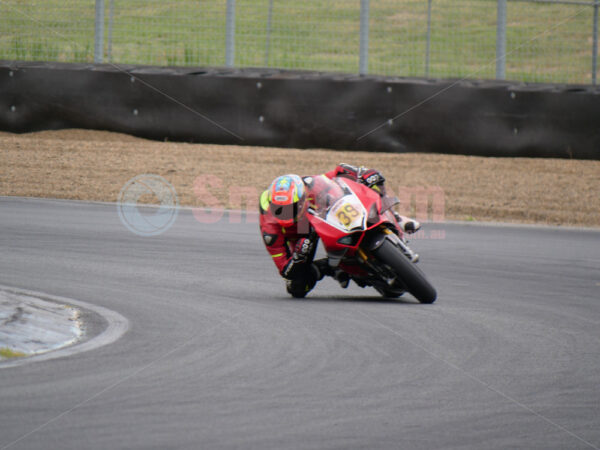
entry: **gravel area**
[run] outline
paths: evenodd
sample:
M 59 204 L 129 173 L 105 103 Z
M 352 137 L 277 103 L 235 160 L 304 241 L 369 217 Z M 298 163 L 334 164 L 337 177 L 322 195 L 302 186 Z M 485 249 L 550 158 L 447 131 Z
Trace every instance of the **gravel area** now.
M 62 130 L 22 134 L 0 133 L 0 195 L 107 201 L 116 201 L 122 186 L 134 176 L 150 173 L 162 176 L 174 186 L 181 205 L 239 208 L 255 208 L 258 193 L 267 186 L 274 177 L 282 173 L 317 174 L 332 169 L 339 161 L 377 168 L 387 177 L 389 187 L 403 199 L 400 211 L 420 219 L 443 220 L 492 221 L 600 227 L 600 161 L 518 158 L 488 158 L 453 155 L 409 153 L 403 154 L 318 150 L 306 150 L 161 142 L 151 141 L 117 133 L 83 130 Z M 157 199 L 141 198 L 142 202 L 153 203 Z

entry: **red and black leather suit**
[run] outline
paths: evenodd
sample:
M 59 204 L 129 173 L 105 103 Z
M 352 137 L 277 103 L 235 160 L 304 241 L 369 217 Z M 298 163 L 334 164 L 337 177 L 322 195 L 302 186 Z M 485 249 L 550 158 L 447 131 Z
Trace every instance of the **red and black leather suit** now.
M 275 218 L 269 210 L 266 190 L 261 197 L 259 204 L 260 215 L 259 222 L 264 243 L 276 266 L 281 276 L 287 280 L 287 291 L 295 297 L 304 297 L 325 274 L 330 274 L 326 260 L 313 261 L 316 250 L 318 237 L 311 227 L 305 214 L 301 217 L 291 227 L 283 227 Z M 323 174 L 330 179 L 339 176 L 346 177 L 363 183 L 383 194 L 385 179 L 377 170 L 360 168 L 342 163 L 333 170 Z

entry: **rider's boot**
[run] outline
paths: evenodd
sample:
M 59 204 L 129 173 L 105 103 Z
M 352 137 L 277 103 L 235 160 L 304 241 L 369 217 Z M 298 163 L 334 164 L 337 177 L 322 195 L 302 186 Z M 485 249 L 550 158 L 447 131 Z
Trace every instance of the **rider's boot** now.
M 340 286 L 344 289 L 348 287 L 351 279 L 348 273 L 338 269 L 334 274 L 334 278 L 339 282 Z
M 421 224 L 417 220 L 406 217 L 401 215 L 394 211 L 395 217 L 403 231 L 409 234 L 415 233 L 417 231 L 421 228 Z
M 324 276 L 330 276 L 340 283 L 341 288 L 347 288 L 350 282 L 350 276 L 345 272 L 339 269 L 333 269 L 329 264 L 328 258 L 323 258 L 318 260 L 314 260 L 313 263 L 318 269 L 321 276 L 320 279 Z
M 329 265 L 328 258 L 321 258 L 323 259 L 314 260 L 312 265 L 316 266 L 320 276 L 318 278 L 319 280 L 323 278 L 325 276 L 334 276 L 334 272 L 333 268 Z

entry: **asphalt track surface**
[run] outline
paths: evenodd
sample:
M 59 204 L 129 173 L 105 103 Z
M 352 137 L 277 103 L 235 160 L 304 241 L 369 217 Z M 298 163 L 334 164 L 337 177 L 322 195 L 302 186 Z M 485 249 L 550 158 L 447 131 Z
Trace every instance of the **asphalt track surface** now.
M 45 200 L 0 198 L 0 284 L 76 299 L 113 310 L 129 320 L 129 330 L 116 342 L 87 352 L 0 369 L 0 449 L 235 448 L 273 449 L 380 448 L 425 449 L 572 449 L 600 447 L 600 233 L 595 231 L 446 224 L 427 227 L 445 231 L 445 239 L 423 239 L 411 242 L 422 257 L 420 264 L 439 291 L 439 299 L 434 305 L 421 305 L 410 299 L 382 300 L 374 290 L 352 287 L 343 292 L 333 280 L 323 280 L 305 301 L 288 298 L 260 239 L 256 224 L 198 223 L 190 211 L 182 211 L 171 229 L 158 237 L 138 237 L 121 225 L 114 205 Z

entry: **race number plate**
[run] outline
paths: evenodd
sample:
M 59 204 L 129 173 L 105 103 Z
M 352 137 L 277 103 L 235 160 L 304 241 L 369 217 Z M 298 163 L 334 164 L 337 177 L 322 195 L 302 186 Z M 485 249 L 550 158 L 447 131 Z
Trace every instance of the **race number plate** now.
M 357 200 L 351 197 L 344 197 L 337 202 L 330 210 L 328 219 L 337 223 L 342 229 L 349 230 L 356 228 L 362 228 L 364 219 L 364 208 Z

